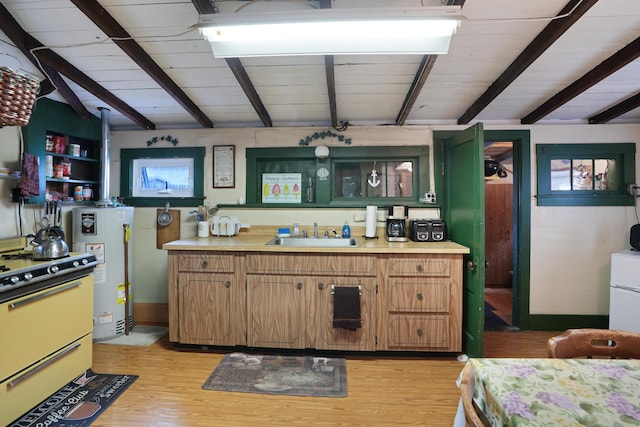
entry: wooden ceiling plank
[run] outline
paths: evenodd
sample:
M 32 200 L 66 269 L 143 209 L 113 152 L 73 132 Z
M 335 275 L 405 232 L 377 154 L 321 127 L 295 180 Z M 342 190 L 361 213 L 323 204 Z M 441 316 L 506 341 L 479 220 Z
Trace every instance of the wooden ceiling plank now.
M 572 13 L 565 17 L 552 20 L 517 57 L 506 69 L 489 87 L 463 114 L 457 121 L 458 125 L 467 124 L 483 110 L 537 59 L 565 32 L 587 12 L 598 0 L 570 0 L 557 16 L 562 16 L 570 12 Z
M 56 90 L 60 93 L 74 111 L 80 116 L 87 120 L 91 118 L 91 114 L 64 80 L 55 69 L 44 64 L 40 64 L 36 58 L 32 53 L 31 49 L 44 47 L 41 43 L 25 31 L 2 4 L 0 2 L 0 28 L 13 42 L 20 51 L 47 77 L 44 81 L 40 83 L 40 91 L 39 96 L 44 96 Z
M 533 124 L 575 97 L 593 86 L 631 62 L 640 57 L 640 36 L 633 41 L 605 60 L 585 74 L 580 78 L 559 92 L 533 111 L 520 120 L 522 124 Z
M 204 127 L 213 128 L 213 123 L 186 94 L 164 71 L 112 16 L 96 0 L 71 0 L 74 5 L 81 11 L 97 26 L 108 36 L 112 38 L 115 43 L 171 96 Z

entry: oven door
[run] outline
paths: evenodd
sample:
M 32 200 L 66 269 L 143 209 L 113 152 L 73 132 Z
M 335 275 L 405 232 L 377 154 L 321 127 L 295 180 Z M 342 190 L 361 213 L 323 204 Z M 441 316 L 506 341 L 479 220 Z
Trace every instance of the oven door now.
M 89 275 L 65 282 L 0 304 L 0 375 L 0 381 L 19 372 L 81 337 L 92 332 L 93 326 L 93 276 Z

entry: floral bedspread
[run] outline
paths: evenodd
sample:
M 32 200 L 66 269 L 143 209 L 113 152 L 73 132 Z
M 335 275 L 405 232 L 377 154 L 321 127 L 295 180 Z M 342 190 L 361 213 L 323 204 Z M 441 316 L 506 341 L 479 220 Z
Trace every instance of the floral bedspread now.
M 485 414 L 493 426 L 640 426 L 640 360 L 568 359 L 530 359 L 480 358 L 467 361 L 474 367 L 476 379 L 475 401 Z

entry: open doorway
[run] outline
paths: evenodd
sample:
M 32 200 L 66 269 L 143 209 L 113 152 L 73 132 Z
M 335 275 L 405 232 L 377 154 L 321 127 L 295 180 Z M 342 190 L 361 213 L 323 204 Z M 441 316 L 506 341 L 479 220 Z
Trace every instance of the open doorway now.
M 484 155 L 485 159 L 485 275 L 485 330 L 513 330 L 513 285 L 514 281 L 513 238 L 514 218 L 513 214 L 514 182 L 513 141 L 489 141 L 485 141 Z

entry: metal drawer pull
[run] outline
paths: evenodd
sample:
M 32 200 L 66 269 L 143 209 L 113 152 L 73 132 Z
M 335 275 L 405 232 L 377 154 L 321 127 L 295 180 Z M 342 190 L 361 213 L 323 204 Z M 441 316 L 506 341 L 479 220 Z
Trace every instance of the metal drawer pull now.
M 423 334 L 423 331 L 420 327 L 417 331 L 417 335 L 420 336 L 424 335 Z
M 81 345 L 81 343 L 76 343 L 71 347 L 67 349 L 26 373 L 22 375 L 14 380 L 8 383 L 8 388 L 12 388 L 20 383 L 25 380 L 39 372 L 68 354 L 78 349 Z
M 230 288 L 231 286 L 231 281 L 226 281 L 224 286 L 227 288 Z
M 203 261 L 201 265 L 202 265 L 202 268 L 206 268 L 208 267 L 208 263 L 207 261 Z
M 302 285 L 303 286 L 301 282 L 299 282 L 296 284 L 296 288 L 298 289 L 302 289 Z
M 423 266 L 420 264 L 418 264 L 417 267 L 416 266 L 418 272 L 422 272 L 423 270 Z
M 51 296 L 70 289 L 78 287 L 82 284 L 82 281 L 77 281 L 72 283 L 71 283 L 57 289 L 54 289 L 32 297 L 19 301 L 15 303 L 9 304 L 9 309 L 16 309 L 20 307 L 34 302 Z
M 418 293 L 417 295 L 417 299 L 419 300 L 423 300 L 423 295 L 422 293 Z
M 335 285 L 331 285 L 331 295 L 335 295 Z M 359 293 L 360 297 L 362 294 L 362 286 L 360 285 L 358 285 Z

